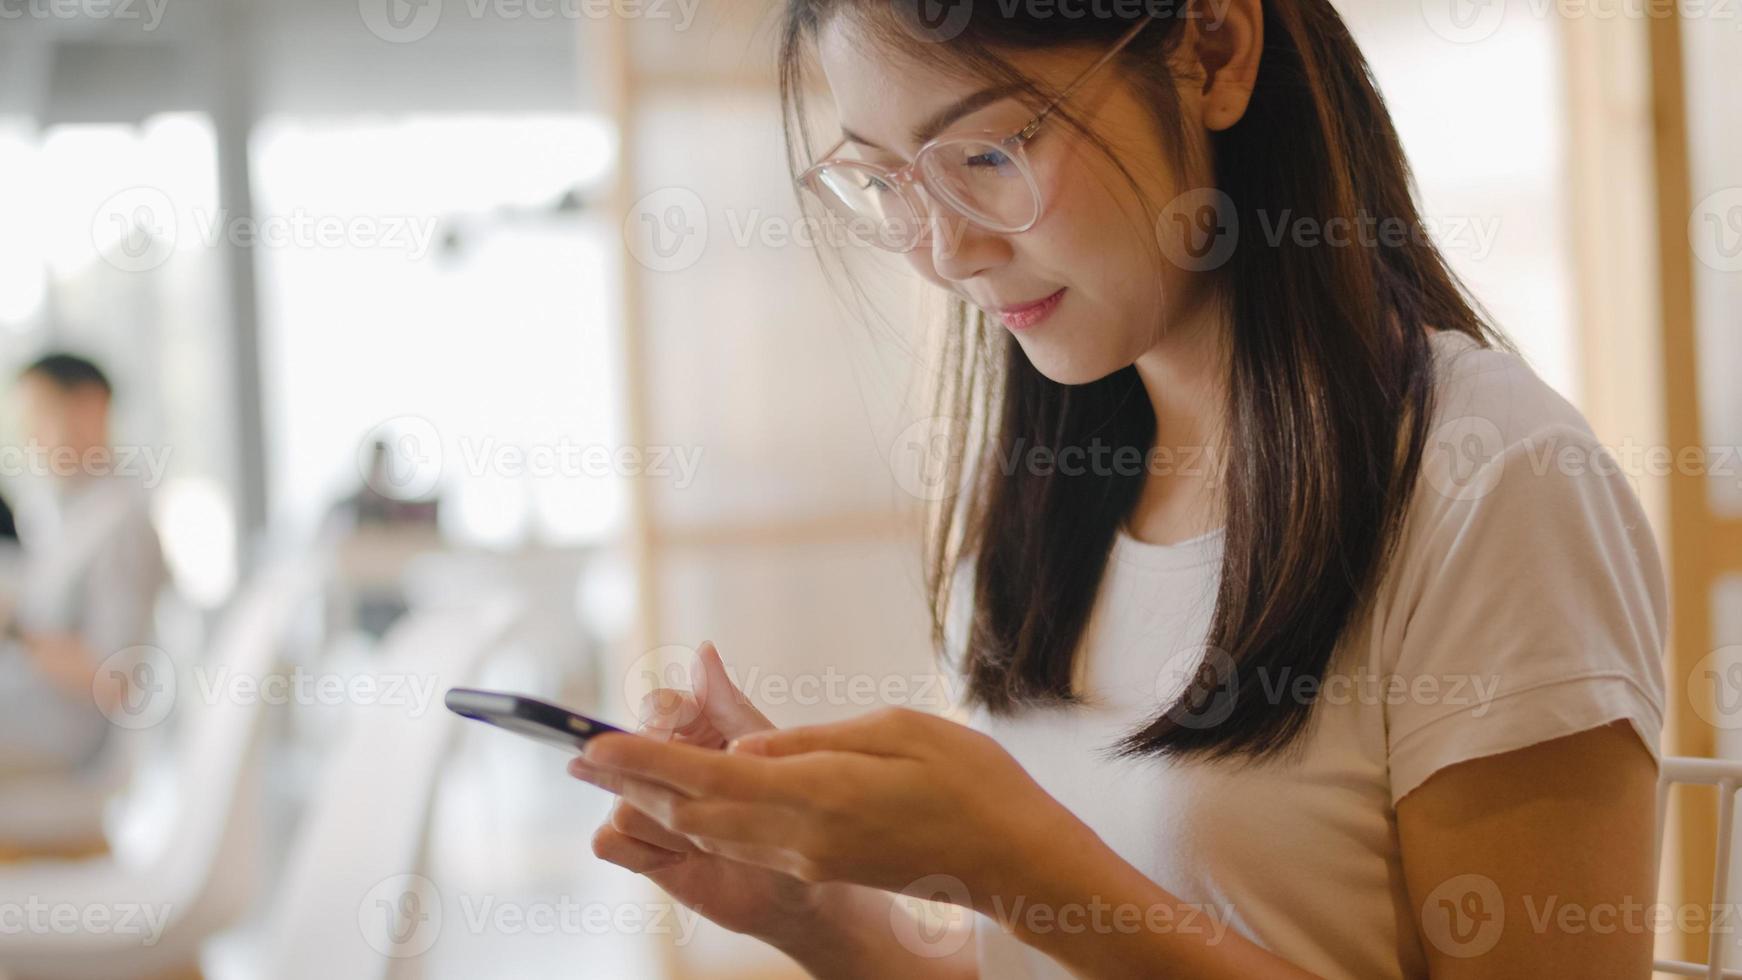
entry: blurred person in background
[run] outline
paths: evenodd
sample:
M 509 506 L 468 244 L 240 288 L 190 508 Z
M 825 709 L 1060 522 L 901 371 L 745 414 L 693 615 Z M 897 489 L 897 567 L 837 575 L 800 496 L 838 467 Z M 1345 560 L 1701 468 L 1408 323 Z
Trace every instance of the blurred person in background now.
M 109 735 L 107 713 L 126 695 L 127 672 L 99 669 L 108 657 L 151 642 L 156 600 L 168 577 L 159 541 L 149 518 L 147 487 L 141 478 L 118 465 L 110 441 L 111 382 L 94 362 L 71 354 L 54 353 L 33 362 L 18 377 L 28 457 L 34 460 L 40 499 L 19 503 L 17 535 L 22 546 L 16 592 L 6 627 L 7 644 L 0 648 L 0 780 L 11 775 L 76 770 L 97 757 Z

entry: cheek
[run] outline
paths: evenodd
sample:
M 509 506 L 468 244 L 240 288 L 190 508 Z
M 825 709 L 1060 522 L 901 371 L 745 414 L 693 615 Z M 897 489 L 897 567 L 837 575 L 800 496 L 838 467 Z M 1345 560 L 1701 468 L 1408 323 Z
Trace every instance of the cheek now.
M 937 274 L 928 249 L 917 248 L 904 255 L 904 259 L 912 270 L 922 278 L 931 284 L 944 288 L 948 288 L 943 280 Z
M 1107 300 L 1154 279 L 1156 250 L 1143 202 L 1119 173 L 1079 165 L 1077 170 L 1058 174 L 1044 188 L 1046 207 L 1041 219 L 1028 233 L 1018 237 L 1020 250 L 1030 255 L 1037 267 L 1047 269 L 1081 292 Z

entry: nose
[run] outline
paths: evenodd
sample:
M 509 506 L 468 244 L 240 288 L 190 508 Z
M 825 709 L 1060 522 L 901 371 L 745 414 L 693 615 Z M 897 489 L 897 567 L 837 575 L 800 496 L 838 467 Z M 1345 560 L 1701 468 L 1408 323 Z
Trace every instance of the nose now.
M 928 200 L 924 236 L 913 254 L 928 256 L 933 270 L 940 278 L 955 282 L 966 281 L 1008 262 L 1011 255 L 1011 248 L 1006 236 L 980 227 L 952 209 L 934 200 Z

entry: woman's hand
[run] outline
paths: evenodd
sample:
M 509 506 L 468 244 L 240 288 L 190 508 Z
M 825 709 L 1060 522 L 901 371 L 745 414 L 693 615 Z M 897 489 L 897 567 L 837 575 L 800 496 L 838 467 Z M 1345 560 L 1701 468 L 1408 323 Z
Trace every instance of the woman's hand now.
M 722 867 L 767 869 L 779 881 L 852 889 L 837 907 L 854 911 L 813 916 L 788 938 L 814 976 L 972 979 L 977 976 L 972 947 L 916 932 L 907 910 L 890 904 L 889 891 L 975 909 L 1003 928 L 1085 978 L 1310 976 L 1241 935 L 1140 925 L 1200 912 L 1146 877 L 1043 789 L 993 739 L 945 719 L 903 709 L 884 709 L 841 723 L 785 730 L 753 725 L 723 752 L 674 741 L 605 734 L 589 742 L 584 763 L 650 822 L 642 828 L 727 863 Z M 832 901 L 800 898 L 797 907 L 831 906 Z
M 1046 792 L 991 738 L 945 719 L 904 709 L 884 709 L 842 723 L 779 731 L 760 726 L 735 737 L 731 752 L 713 752 L 687 745 L 605 735 L 590 742 L 584 758 L 599 771 L 617 776 L 621 795 L 662 832 L 681 837 L 705 853 L 765 868 L 804 882 L 848 882 L 896 892 L 916 891 L 993 914 L 1025 890 L 1026 875 L 1038 872 L 1036 855 L 1068 854 L 1075 848 L 1101 844 L 1092 832 Z
M 744 863 L 699 849 L 691 839 L 661 824 L 627 799 L 619 799 L 593 837 L 593 852 L 602 859 L 648 877 L 678 901 L 729 930 L 749 934 L 785 948 L 802 937 L 801 932 L 818 928 L 819 919 L 845 911 L 853 898 L 845 889 L 808 883 L 776 870 Z M 774 729 L 766 717 L 733 685 L 713 644 L 699 646 L 693 676 L 694 694 L 666 689 L 656 691 L 647 698 L 641 732 L 651 738 L 624 739 L 648 744 L 669 743 L 720 756 L 729 739 Z M 577 757 L 568 767 L 572 776 L 618 793 L 623 780 Z

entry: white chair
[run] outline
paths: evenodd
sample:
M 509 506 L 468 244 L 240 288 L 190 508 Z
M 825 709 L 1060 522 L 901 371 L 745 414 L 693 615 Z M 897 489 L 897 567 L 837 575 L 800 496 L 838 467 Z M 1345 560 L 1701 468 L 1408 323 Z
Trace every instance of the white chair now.
M 19 775 L 7 778 L 0 794 L 0 844 L 27 852 L 50 852 L 94 846 L 100 849 L 105 842 L 107 816 L 110 805 L 125 792 L 136 769 L 149 750 L 144 743 L 151 733 L 133 732 L 112 729 L 97 756 L 75 772 Z
M 1742 762 L 1691 757 L 1666 757 L 1662 760 L 1657 802 L 1658 850 L 1661 855 L 1665 824 L 1665 817 L 1670 790 L 1676 784 L 1714 786 L 1717 790 L 1717 832 L 1712 904 L 1713 909 L 1728 910 L 1737 791 L 1742 787 Z M 1708 939 L 1707 962 L 1703 964 L 1671 959 L 1657 959 L 1653 965 L 1657 972 L 1680 976 L 1709 978 L 1713 980 L 1742 978 L 1742 970 L 1724 968 L 1726 931 L 1713 928 Z
M 293 843 L 286 880 L 269 919 L 262 957 L 266 978 L 314 979 L 381 980 L 398 961 L 401 976 L 434 937 L 422 930 L 415 903 L 435 899 L 416 887 L 436 782 L 462 720 L 444 707 L 441 697 L 448 687 L 466 684 L 485 655 L 517 624 L 526 607 L 517 599 L 499 596 L 452 607 L 415 608 L 384 638 L 380 676 L 415 676 L 420 683 L 433 682 L 431 704 L 349 705 L 345 732 L 322 765 L 323 777 Z M 412 914 L 405 923 L 395 921 L 403 910 Z
M 137 863 L 115 856 L 78 862 L 39 862 L 0 870 L 0 902 L 25 910 L 37 909 L 42 923 L 0 933 L 0 976 L 63 980 L 128 980 L 158 976 L 196 963 L 200 943 L 243 908 L 253 884 L 259 774 L 256 758 L 263 711 L 260 698 L 210 698 L 198 687 L 178 684 L 173 703 L 180 803 L 173 830 L 148 859 Z M 302 603 L 313 595 L 321 576 L 321 560 L 309 555 L 272 567 L 249 585 L 218 629 L 207 665 L 240 677 L 265 678 L 277 671 L 281 644 Z M 71 926 L 53 915 L 77 916 Z
M 123 799 L 140 763 L 164 747 L 157 730 L 135 731 L 113 728 L 96 756 L 76 771 L 9 776 L 0 790 L 0 845 L 26 852 L 47 853 L 98 850 L 109 843 L 107 839 L 117 803 Z M 170 649 L 198 649 L 200 643 L 188 625 L 196 615 L 170 584 L 158 597 L 156 640 Z

